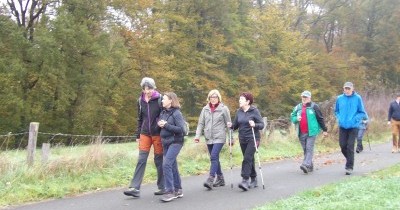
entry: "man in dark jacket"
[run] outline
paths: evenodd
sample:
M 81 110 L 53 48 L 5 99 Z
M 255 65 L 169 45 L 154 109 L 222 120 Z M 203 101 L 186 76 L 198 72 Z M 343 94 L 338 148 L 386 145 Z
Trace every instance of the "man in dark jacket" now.
M 397 93 L 397 99 L 390 103 L 388 114 L 388 124 L 391 125 L 392 129 L 392 134 L 393 138 L 392 140 L 393 142 L 392 153 L 394 153 L 399 151 L 399 142 L 400 122 L 400 93 Z
M 138 126 L 136 134 L 136 140 L 139 144 L 139 153 L 138 162 L 128 190 L 123 193 L 128 196 L 140 197 L 140 188 L 144 175 L 145 169 L 151 146 L 154 145 L 154 160 L 157 170 L 157 180 L 158 190 L 153 193 L 156 195 L 163 195 L 164 191 L 164 180 L 162 168 L 163 160 L 163 150 L 160 135 L 160 128 L 157 124 L 158 118 L 162 110 L 161 99 L 161 94 L 155 90 L 156 88 L 154 80 L 152 78 L 144 77 L 141 82 L 142 93 L 138 101 Z

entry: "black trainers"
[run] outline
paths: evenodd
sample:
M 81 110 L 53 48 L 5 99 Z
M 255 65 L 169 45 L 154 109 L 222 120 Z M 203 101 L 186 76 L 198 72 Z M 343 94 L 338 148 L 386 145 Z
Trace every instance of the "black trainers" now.
M 177 198 L 176 194 L 174 193 L 176 192 L 170 192 L 163 194 L 163 195 L 160 200 L 164 202 L 169 202 Z
M 178 198 L 182 198 L 183 197 L 183 193 L 182 189 L 179 189 L 175 191 L 175 196 Z
M 301 165 L 300 168 L 306 175 L 308 172 L 309 172 L 307 167 L 305 165 Z
M 154 195 L 162 195 L 166 192 L 164 190 L 160 189 L 156 191 L 155 190 Z
M 221 174 L 221 176 L 217 176 L 217 177 L 213 185 L 213 187 L 216 187 L 225 186 L 225 183 L 224 178 Z
M 249 188 L 254 188 L 258 187 L 258 185 L 257 178 L 255 177 L 251 177 L 251 181 L 249 185 Z
M 128 190 L 123 192 L 125 196 L 126 195 L 127 196 L 140 197 L 140 191 L 134 188 L 129 188 Z
M 243 179 L 241 183 L 238 184 L 239 189 L 240 188 L 244 191 L 248 191 L 249 189 L 249 185 L 248 180 L 244 179 Z
M 353 169 L 346 169 L 345 175 L 346 174 L 347 175 L 351 175 L 353 173 Z
M 204 182 L 203 186 L 209 189 L 210 191 L 212 189 L 214 180 L 214 177 L 210 176 L 206 181 L 207 182 Z

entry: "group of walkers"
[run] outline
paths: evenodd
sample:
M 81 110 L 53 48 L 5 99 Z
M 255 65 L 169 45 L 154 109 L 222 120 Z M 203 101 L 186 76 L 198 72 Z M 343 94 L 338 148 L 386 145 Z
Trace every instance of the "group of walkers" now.
M 157 171 L 157 182 L 158 190 L 153 193 L 161 196 L 161 201 L 168 202 L 183 197 L 182 185 L 177 162 L 177 157 L 184 144 L 185 121 L 180 109 L 179 99 L 175 93 L 167 92 L 162 95 L 157 91 L 153 78 L 146 77 L 141 80 L 142 93 L 138 100 L 138 123 L 136 140 L 139 146 L 139 155 L 137 164 L 128 190 L 124 191 L 126 196 L 140 197 L 140 188 L 151 146 L 154 146 L 154 161 Z M 245 92 L 239 95 L 239 107 L 232 122 L 229 109 L 223 102 L 219 90 L 211 90 L 207 96 L 207 103 L 202 109 L 198 121 L 194 142 L 199 144 L 201 135 L 204 135 L 210 159 L 210 165 L 209 174 L 203 186 L 210 190 L 216 187 L 225 186 L 225 180 L 221 167 L 219 155 L 226 141 L 226 133 L 235 130 L 239 130 L 238 140 L 243 157 L 241 168 L 242 181 L 238 183 L 239 188 L 245 191 L 258 186 L 255 165 L 255 155 L 261 139 L 260 130 L 264 129 L 264 122 L 259 110 L 253 105 L 254 99 L 251 93 Z M 356 139 L 357 143 L 356 153 L 363 152 L 362 140 L 368 121 L 368 116 L 365 110 L 361 96 L 354 91 L 354 85 L 350 82 L 346 82 L 343 87 L 343 93 L 336 98 L 335 113 L 339 128 L 339 143 L 342 153 L 346 159 L 345 170 L 346 175 L 352 174 L 354 166 L 354 151 Z M 301 103 L 295 106 L 291 114 L 291 120 L 297 127 L 299 141 L 303 149 L 304 158 L 300 168 L 306 175 L 314 170 L 313 160 L 314 146 L 317 135 L 322 131 L 323 137 L 328 135 L 323 115 L 318 105 L 311 100 L 311 91 L 303 91 L 301 95 Z M 391 105 L 389 111 L 389 122 L 393 127 L 393 148 L 398 148 L 398 143 L 400 127 L 400 93 L 395 101 Z M 235 143 L 230 135 L 229 141 L 230 147 Z

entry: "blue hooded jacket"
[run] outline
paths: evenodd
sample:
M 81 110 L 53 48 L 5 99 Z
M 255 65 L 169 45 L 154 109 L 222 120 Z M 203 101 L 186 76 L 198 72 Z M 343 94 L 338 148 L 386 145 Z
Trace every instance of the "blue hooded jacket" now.
M 335 114 L 338 121 L 339 127 L 346 129 L 357 128 L 359 127 L 362 121 L 362 119 L 367 117 L 366 111 L 365 111 L 361 96 L 355 92 L 353 91 L 352 95 L 348 96 L 344 94 L 338 96 L 336 102 Z

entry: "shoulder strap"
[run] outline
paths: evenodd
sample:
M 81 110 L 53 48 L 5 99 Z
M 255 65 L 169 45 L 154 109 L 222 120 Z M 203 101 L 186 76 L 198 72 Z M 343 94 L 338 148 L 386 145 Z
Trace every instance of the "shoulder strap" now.
M 139 112 L 140 114 L 142 110 L 141 101 L 141 97 L 140 95 L 138 99 L 137 101 L 138 101 L 139 108 Z
M 311 102 L 311 106 L 310 107 L 315 110 L 314 107 L 315 107 L 315 103 L 313 102 Z
M 158 103 L 160 108 L 163 108 L 162 103 L 162 96 L 160 93 L 160 97 L 158 99 Z

